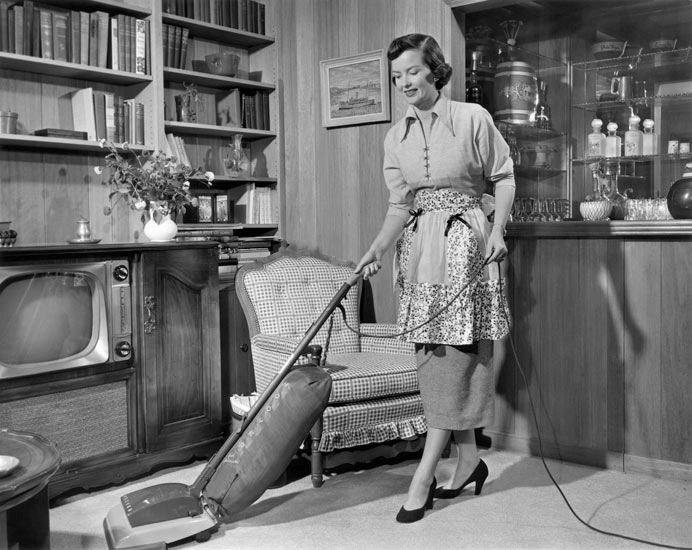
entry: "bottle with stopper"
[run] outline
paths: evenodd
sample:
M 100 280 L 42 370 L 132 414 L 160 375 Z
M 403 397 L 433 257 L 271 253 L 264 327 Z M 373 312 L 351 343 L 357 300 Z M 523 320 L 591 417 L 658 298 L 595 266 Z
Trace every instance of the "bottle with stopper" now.
M 658 155 L 660 151 L 660 142 L 659 135 L 654 132 L 654 121 L 651 119 L 645 119 L 642 124 L 644 128 L 642 139 L 642 155 Z
M 609 122 L 607 126 L 608 135 L 606 136 L 605 143 L 605 156 L 609 158 L 620 157 L 621 153 L 622 142 L 621 137 L 616 134 L 618 127 L 617 123 L 613 122 Z
M 586 157 L 601 157 L 605 156 L 605 147 L 606 137 L 602 132 L 603 120 L 596 118 L 591 121 L 592 131 L 588 136 Z
M 643 132 L 639 129 L 640 117 L 634 113 L 633 109 L 630 106 L 631 113 L 629 120 L 629 129 L 625 132 L 624 143 L 624 157 L 637 157 L 642 155 L 643 145 Z

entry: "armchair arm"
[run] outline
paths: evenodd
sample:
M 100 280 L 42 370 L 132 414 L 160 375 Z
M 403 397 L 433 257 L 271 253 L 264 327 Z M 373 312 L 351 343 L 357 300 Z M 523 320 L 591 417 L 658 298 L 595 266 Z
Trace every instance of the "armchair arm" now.
M 251 338 L 251 347 L 255 378 L 257 391 L 261 392 L 268 386 L 279 371 L 299 344 L 301 339 L 299 337 L 258 334 Z M 295 365 L 309 364 L 308 357 L 300 356 Z
M 361 352 L 386 353 L 412 355 L 415 353 L 415 348 L 413 343 L 405 342 L 397 338 L 386 337 L 399 331 L 397 325 L 389 323 L 361 323 L 360 327 L 361 333 L 372 335 L 361 337 Z

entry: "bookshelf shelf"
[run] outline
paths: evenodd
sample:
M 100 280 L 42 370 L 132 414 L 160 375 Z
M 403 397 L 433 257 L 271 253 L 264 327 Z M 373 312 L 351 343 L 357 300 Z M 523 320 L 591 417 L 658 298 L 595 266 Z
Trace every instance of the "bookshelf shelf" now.
M 80 10 L 99 10 L 110 11 L 116 8 L 118 12 L 138 17 L 146 17 L 151 16 L 152 12 L 150 0 L 44 0 L 43 3 L 57 7 Z
M 73 139 L 14 134 L 0 134 L 0 146 L 5 147 L 42 150 L 61 150 L 66 149 L 72 151 L 97 152 L 106 154 L 98 141 L 93 141 Z M 146 149 L 144 146 L 130 145 L 129 150 L 140 151 Z
M 239 127 L 222 126 L 206 124 L 166 121 L 165 128 L 167 133 L 171 132 L 177 134 L 200 135 L 204 135 L 208 137 L 216 137 L 229 138 L 233 135 L 238 134 L 242 134 L 246 140 L 256 140 L 276 137 L 276 133 L 271 131 L 261 130 Z
M 144 75 L 74 63 L 59 61 L 12 53 L 0 52 L 0 67 L 4 69 L 15 70 L 29 73 L 101 82 L 105 83 L 123 85 L 131 85 L 152 83 L 153 79 L 152 75 Z
M 181 16 L 163 13 L 162 17 L 163 23 L 184 27 L 188 28 L 193 36 L 229 43 L 233 43 L 245 47 L 261 47 L 270 45 L 274 43 L 274 38 L 270 36 L 258 34 L 196 20 Z
M 252 80 L 208 74 L 188 70 L 171 68 L 164 68 L 164 69 L 164 77 L 166 81 L 173 82 L 192 82 L 197 85 L 220 89 L 237 88 L 244 90 L 262 90 L 273 91 L 276 85 Z

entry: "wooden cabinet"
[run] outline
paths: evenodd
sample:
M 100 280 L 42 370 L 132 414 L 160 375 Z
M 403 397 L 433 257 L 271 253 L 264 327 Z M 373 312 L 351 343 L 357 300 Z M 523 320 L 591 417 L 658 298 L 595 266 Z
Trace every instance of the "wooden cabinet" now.
M 0 248 L 0 266 L 49 265 L 68 270 L 71 264 L 98 264 L 116 258 L 129 264 L 132 307 L 121 310 L 125 316 L 131 311 L 132 353 L 124 359 L 39 374 L 0 379 L 0 420 L 2 427 L 38 433 L 57 445 L 62 457 L 61 468 L 51 480 L 49 489 L 51 498 L 73 489 L 96 488 L 140 475 L 163 465 L 211 456 L 224 440 L 229 418 L 221 383 L 219 328 L 219 301 L 216 250 L 213 243 L 158 243 L 154 245 L 97 245 Z
M 223 432 L 221 408 L 221 374 L 219 354 L 219 319 L 216 250 L 211 248 L 202 250 L 183 250 L 148 251 L 142 254 L 139 272 L 142 283 L 139 307 L 142 339 L 139 373 L 143 407 L 145 449 L 148 453 L 186 445 L 220 436 Z

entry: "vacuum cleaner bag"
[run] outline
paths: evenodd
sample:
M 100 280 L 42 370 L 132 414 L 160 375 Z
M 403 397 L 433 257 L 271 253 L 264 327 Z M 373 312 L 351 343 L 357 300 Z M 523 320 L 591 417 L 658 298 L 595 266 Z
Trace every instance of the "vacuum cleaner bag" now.
M 217 517 L 227 521 L 234 515 L 244 510 L 260 497 L 264 492 L 284 471 L 317 420 L 321 417 L 329 399 L 332 382 L 331 377 L 322 369 L 309 364 L 292 369 L 286 376 L 250 423 L 214 473 L 205 488 L 204 494 L 211 510 Z

